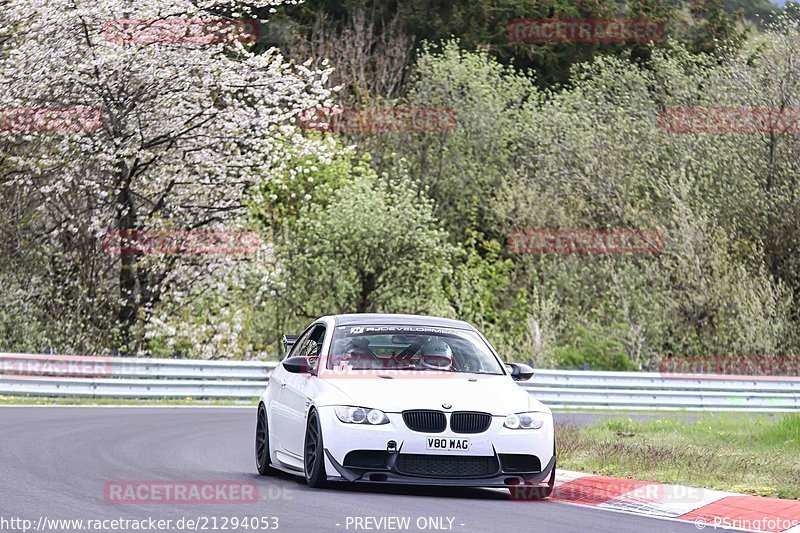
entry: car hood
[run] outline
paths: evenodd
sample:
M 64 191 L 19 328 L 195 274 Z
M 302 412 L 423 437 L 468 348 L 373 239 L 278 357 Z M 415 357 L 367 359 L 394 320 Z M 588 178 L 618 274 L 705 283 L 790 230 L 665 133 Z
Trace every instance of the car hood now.
M 446 377 L 423 375 L 416 377 L 384 378 L 375 376 L 367 378 L 342 378 L 324 379 L 327 391 L 325 404 L 343 404 L 381 409 L 386 412 L 399 412 L 411 409 L 422 409 L 464 411 L 481 411 L 500 416 L 527 410 L 549 412 L 548 408 L 536 400 L 507 376 L 468 374 L 453 374 Z M 442 404 L 450 404 L 446 409 Z

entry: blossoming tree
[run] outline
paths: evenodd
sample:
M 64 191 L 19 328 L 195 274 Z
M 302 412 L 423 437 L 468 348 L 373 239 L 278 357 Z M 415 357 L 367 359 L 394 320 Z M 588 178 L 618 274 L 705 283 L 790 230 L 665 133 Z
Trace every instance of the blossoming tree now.
M 282 0 L 219 1 L 211 0 L 0 0 L 0 193 L 4 207 L 20 199 L 36 207 L 36 216 L 14 220 L 20 244 L 46 251 L 34 264 L 46 264 L 44 277 L 51 282 L 25 291 L 27 301 L 65 319 L 61 339 L 70 339 L 58 348 L 91 350 L 116 345 L 131 350 L 140 348 L 138 330 L 168 291 L 173 297 L 200 284 L 219 283 L 210 272 L 221 273 L 223 282 L 230 283 L 219 264 L 241 263 L 242 255 L 109 253 L 101 244 L 110 231 L 124 236 L 150 230 L 241 229 L 250 185 L 276 171 L 285 174 L 308 154 L 324 162 L 333 148 L 325 141 L 305 138 L 295 123 L 302 111 L 316 105 L 331 105 L 326 82 L 329 72 L 285 59 L 276 47 L 254 54 L 259 26 L 251 23 L 255 13 L 273 12 Z M 104 337 L 102 322 L 118 324 L 119 337 L 112 341 Z

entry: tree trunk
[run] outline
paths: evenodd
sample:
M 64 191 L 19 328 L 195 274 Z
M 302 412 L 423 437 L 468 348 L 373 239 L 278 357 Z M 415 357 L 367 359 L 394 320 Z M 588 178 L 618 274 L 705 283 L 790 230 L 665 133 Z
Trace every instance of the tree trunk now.
M 120 170 L 120 178 L 121 187 L 117 202 L 117 219 L 120 242 L 120 257 L 119 288 L 121 305 L 118 312 L 118 325 L 121 331 L 123 345 L 121 349 L 127 351 L 131 349 L 132 340 L 131 335 L 137 319 L 138 311 L 138 306 L 136 294 L 137 275 L 136 277 L 137 263 L 136 248 L 125 244 L 122 239 L 136 239 L 136 234 L 131 232 L 136 229 L 136 214 L 130 189 L 130 178 L 128 166 L 123 163 Z
M 359 272 L 360 281 L 361 288 L 357 310 L 358 313 L 363 313 L 374 312 L 374 307 L 373 294 L 376 288 L 377 275 L 374 273 L 367 273 Z

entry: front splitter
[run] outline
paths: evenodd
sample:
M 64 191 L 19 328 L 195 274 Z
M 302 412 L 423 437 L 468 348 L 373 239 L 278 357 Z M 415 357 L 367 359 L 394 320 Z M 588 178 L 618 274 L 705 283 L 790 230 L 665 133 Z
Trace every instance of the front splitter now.
M 344 466 L 337 462 L 329 451 L 325 449 L 326 457 L 336 469 L 341 480 L 356 483 L 385 484 L 436 486 L 469 487 L 500 488 L 510 488 L 521 485 L 537 485 L 542 483 L 550 477 L 555 466 L 556 459 L 554 455 L 550 461 L 541 472 L 533 473 L 501 473 L 489 477 L 467 478 L 443 478 L 416 476 L 399 473 L 393 470 L 375 470 L 355 469 Z M 330 480 L 337 479 L 329 475 Z

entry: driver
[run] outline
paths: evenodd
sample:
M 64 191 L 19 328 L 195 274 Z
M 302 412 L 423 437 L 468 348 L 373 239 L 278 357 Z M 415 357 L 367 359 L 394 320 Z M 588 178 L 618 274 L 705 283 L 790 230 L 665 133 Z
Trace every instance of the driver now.
M 451 347 L 444 341 L 436 339 L 437 340 L 431 340 L 425 343 L 420 350 L 421 354 L 420 361 L 423 367 L 434 370 L 442 370 L 447 371 L 453 369 L 453 355 Z
M 333 362 L 334 366 L 342 364 L 351 364 L 356 363 L 362 366 L 367 362 L 370 362 L 374 357 L 369 347 L 369 339 L 356 337 L 349 340 L 341 355 L 337 355 L 333 357 Z
M 345 354 L 351 357 L 366 357 L 372 354 L 369 345 L 369 340 L 362 337 L 355 337 L 350 339 L 345 349 Z

